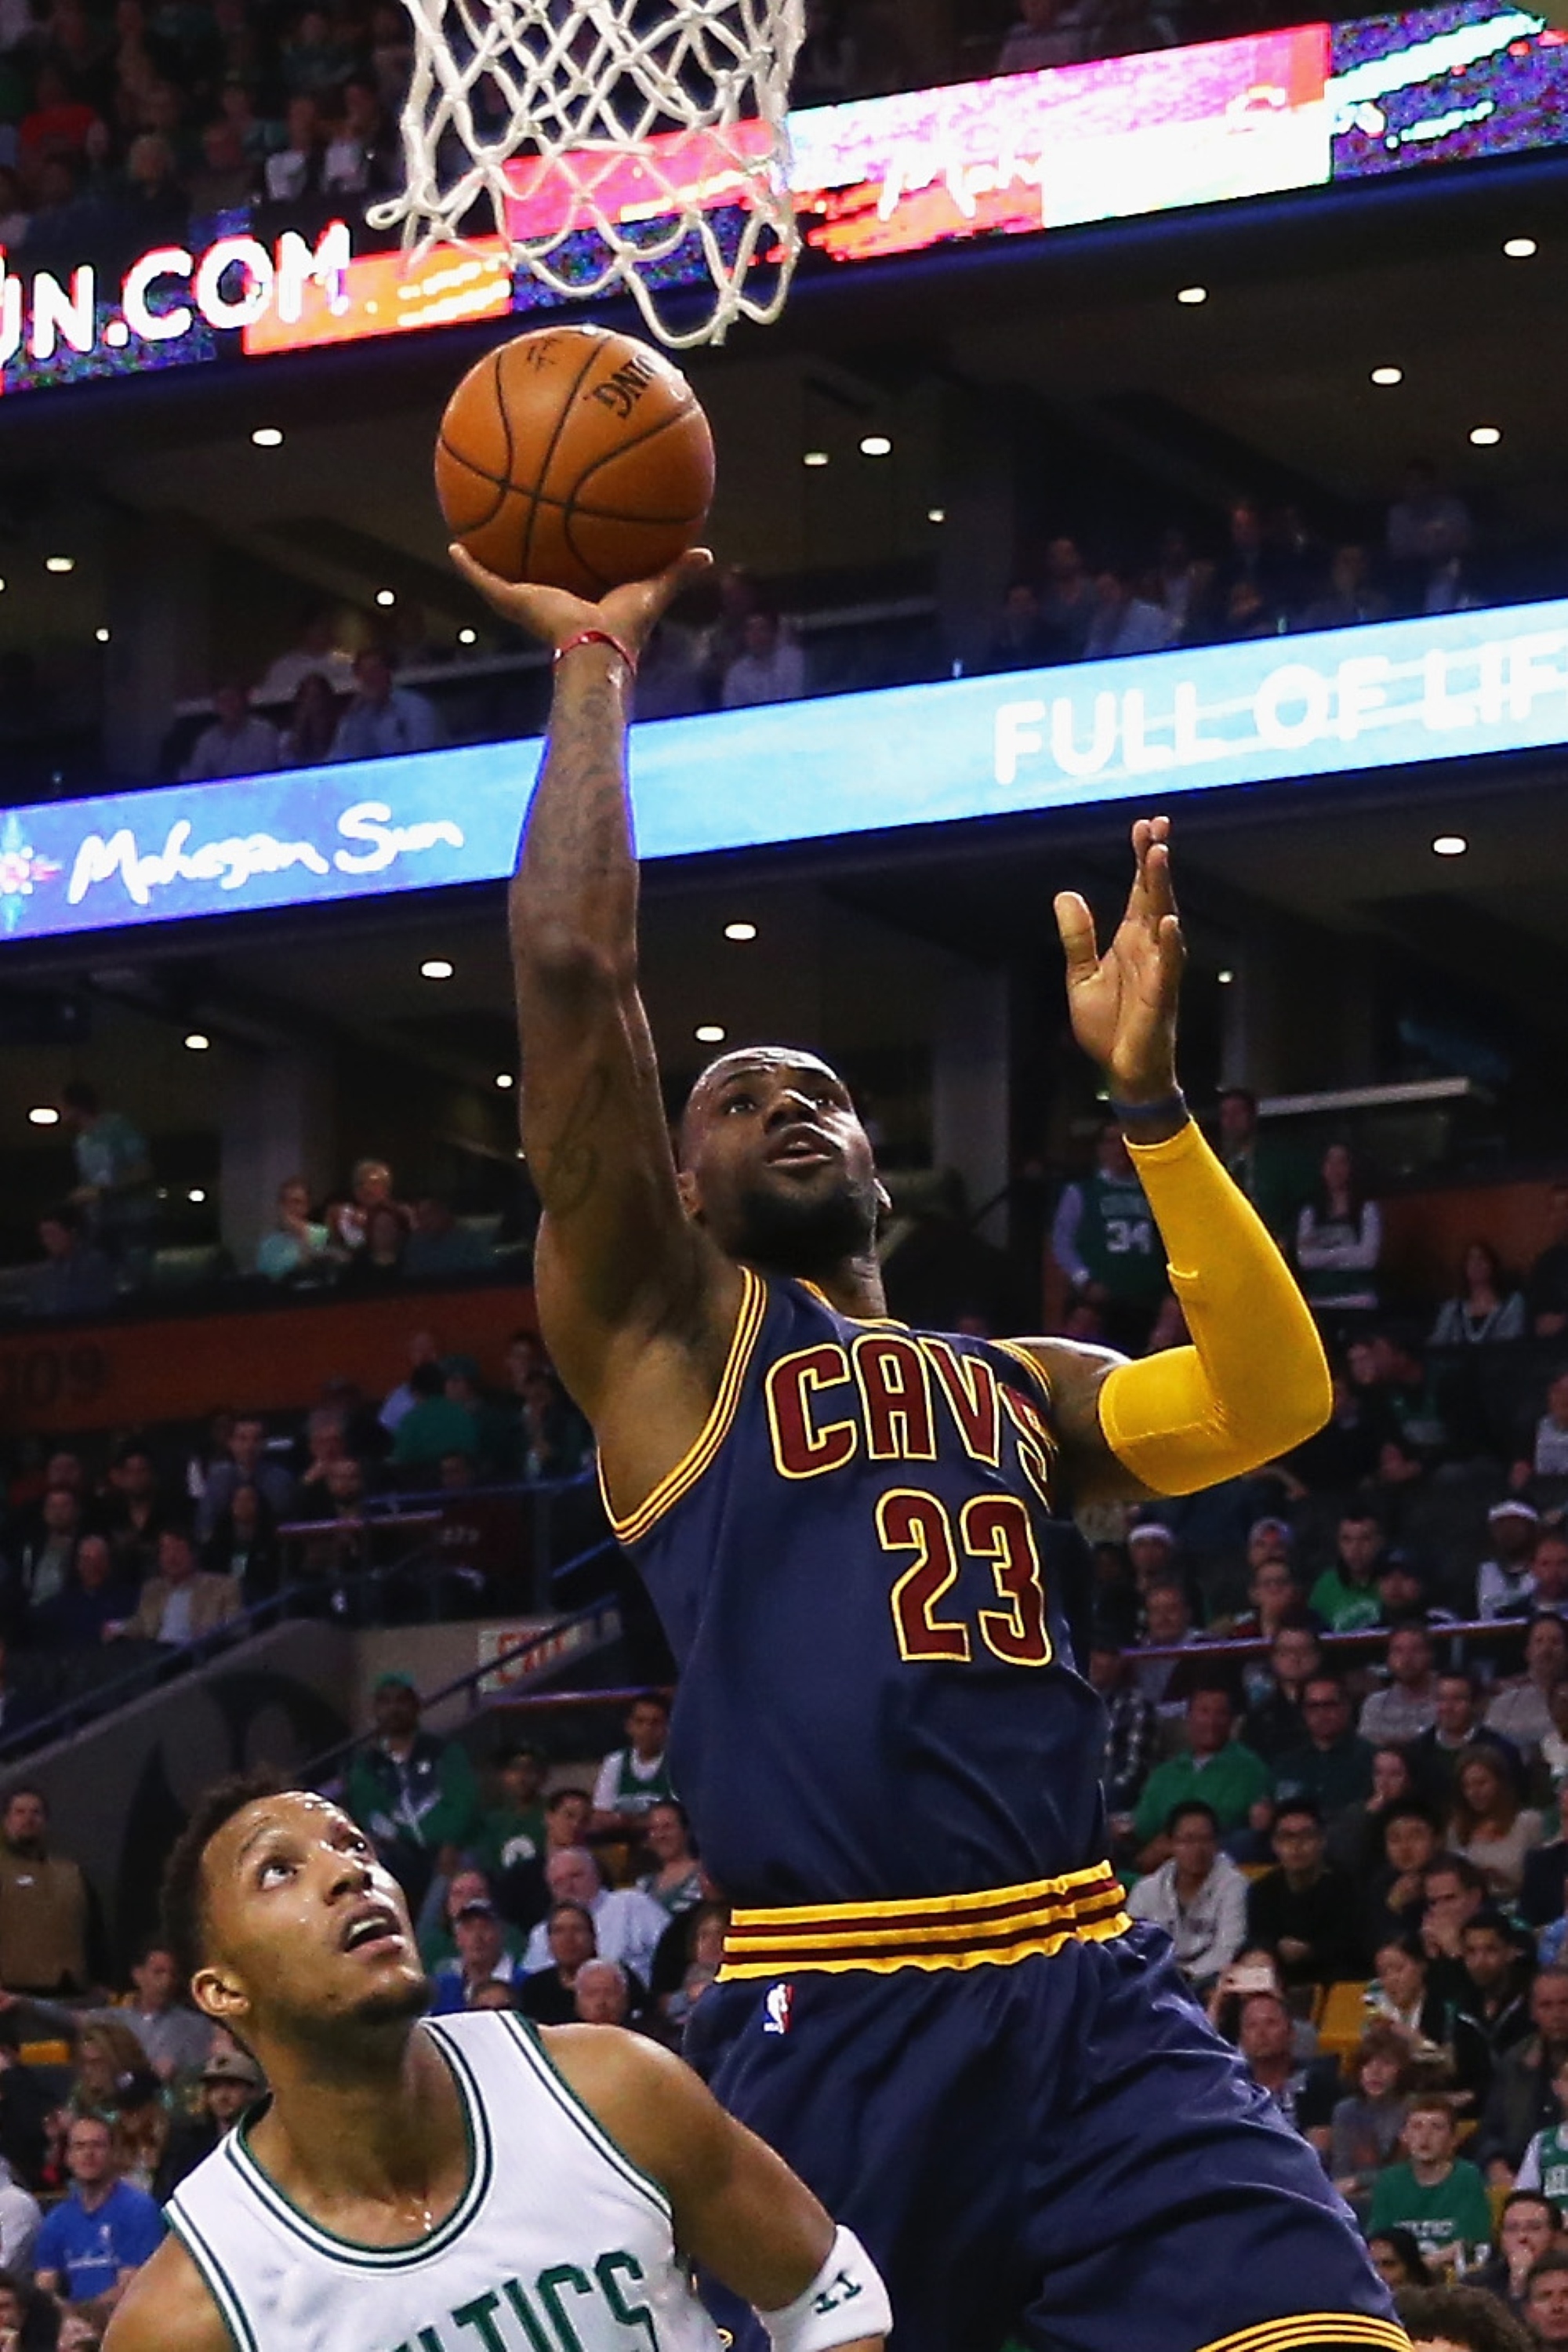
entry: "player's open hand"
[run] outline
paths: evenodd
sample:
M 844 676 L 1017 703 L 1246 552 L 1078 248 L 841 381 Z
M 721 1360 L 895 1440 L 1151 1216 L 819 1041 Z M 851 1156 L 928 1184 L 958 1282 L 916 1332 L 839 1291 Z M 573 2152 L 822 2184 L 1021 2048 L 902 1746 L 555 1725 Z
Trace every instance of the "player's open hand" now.
M 1064 892 L 1055 899 L 1055 913 L 1066 958 L 1068 1006 L 1074 1034 L 1106 1076 L 1111 1096 L 1127 1102 L 1160 1101 L 1175 1089 L 1174 1049 L 1178 998 L 1184 952 L 1170 874 L 1168 818 L 1139 819 L 1131 830 L 1136 872 L 1124 915 L 1106 952 L 1100 953 L 1091 910 L 1079 893 Z
M 508 583 L 476 562 L 459 543 L 453 542 L 448 551 L 457 569 L 501 617 L 553 649 L 584 630 L 597 628 L 610 632 L 639 655 L 668 604 L 710 569 L 714 558 L 707 549 L 692 549 L 655 577 L 612 589 L 597 604 L 551 586 Z

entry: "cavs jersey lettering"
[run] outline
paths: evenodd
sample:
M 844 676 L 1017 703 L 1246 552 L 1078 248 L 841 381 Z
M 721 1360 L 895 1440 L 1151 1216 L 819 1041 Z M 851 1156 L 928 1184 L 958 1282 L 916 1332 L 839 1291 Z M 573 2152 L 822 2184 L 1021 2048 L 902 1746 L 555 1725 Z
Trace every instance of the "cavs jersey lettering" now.
M 1044 1374 L 1008 1345 L 842 1317 L 813 1286 L 745 1274 L 741 1313 L 713 1412 L 692 1451 L 616 1533 L 636 1557 L 682 1669 L 669 1743 L 673 1777 L 692 1813 L 708 1867 L 738 1904 L 827 1903 L 963 1893 L 1065 1874 L 1095 1864 L 1103 1853 L 1100 1704 L 1077 1670 L 1070 1622 L 1087 1598 L 1087 1556 L 1074 1528 L 1056 1517 L 1059 1462 Z
M 423 2024 L 447 2062 L 464 2105 L 470 2158 L 468 2184 L 454 2212 L 423 2242 L 395 2249 L 360 2247 L 321 2228 L 292 2205 L 256 2162 L 241 2127 L 178 2187 L 166 2216 L 199 2269 L 240 2352 L 718 2352 L 720 2336 L 695 2297 L 675 2244 L 665 2193 L 612 2142 L 550 2063 L 535 2033 L 518 2018 L 491 2011 Z

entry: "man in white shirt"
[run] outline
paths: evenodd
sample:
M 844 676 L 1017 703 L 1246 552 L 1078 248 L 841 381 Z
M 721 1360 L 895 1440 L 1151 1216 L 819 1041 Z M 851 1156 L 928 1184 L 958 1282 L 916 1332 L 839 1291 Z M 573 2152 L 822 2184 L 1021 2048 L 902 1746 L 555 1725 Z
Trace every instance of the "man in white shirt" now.
M 1126 1906 L 1134 1918 L 1163 1927 L 1172 1937 L 1176 1963 L 1198 1994 L 1205 1994 L 1241 1948 L 1246 1930 L 1247 1881 L 1244 1873 L 1221 1849 L 1218 1820 L 1211 1806 L 1191 1800 L 1174 1807 L 1167 1825 L 1173 1846 L 1172 1857 L 1133 1887 Z
M 586 1909 L 594 1921 L 598 1958 L 620 1961 L 647 1986 L 655 1949 L 669 1921 L 669 1916 L 657 1901 L 635 1888 L 605 1889 L 595 1857 L 584 1848 L 567 1848 L 552 1855 L 545 1866 L 545 1878 L 552 1906 L 567 1901 Z M 524 1970 L 529 1974 L 552 1965 L 546 1918 L 532 1928 L 524 1956 Z
M 363 651 L 354 661 L 355 698 L 340 720 L 331 752 L 335 761 L 353 761 L 429 751 L 442 743 L 445 734 L 434 705 L 424 695 L 395 684 L 390 666 L 382 653 L 372 648 Z
M 637 1834 L 649 1807 L 675 1798 L 667 1755 L 670 1709 L 659 1693 L 651 1691 L 640 1694 L 630 1706 L 624 1722 L 628 1745 L 605 1756 L 595 1781 L 592 1831 L 597 1834 Z
M 806 690 L 804 657 L 798 646 L 783 636 L 778 615 L 764 609 L 748 614 L 743 625 L 743 649 L 725 672 L 722 694 L 723 707 L 731 709 L 802 698 Z
M 34 2251 L 42 2221 L 41 2208 L 32 2195 L 15 2178 L 7 2161 L 0 2157 L 0 2269 L 24 2286 L 31 2283 L 34 2268 Z
M 1521 1496 L 1508 1496 L 1493 1505 L 1488 1512 L 1488 1528 L 1493 1552 L 1478 1569 L 1476 1603 L 1477 1614 L 1483 1620 L 1517 1612 L 1527 1606 L 1535 1589 L 1530 1559 L 1541 1522 L 1536 1509 Z
M 270 722 L 250 711 L 248 691 L 237 682 L 226 681 L 216 688 L 212 698 L 216 720 L 198 736 L 184 772 L 183 781 L 198 782 L 249 775 L 276 770 L 279 761 L 279 738 Z
M 335 693 L 350 691 L 353 684 L 353 658 L 337 645 L 335 616 L 331 607 L 320 607 L 306 615 L 298 643 L 273 661 L 261 681 L 258 692 L 263 701 L 291 699 L 305 676 L 319 675 L 326 678 Z

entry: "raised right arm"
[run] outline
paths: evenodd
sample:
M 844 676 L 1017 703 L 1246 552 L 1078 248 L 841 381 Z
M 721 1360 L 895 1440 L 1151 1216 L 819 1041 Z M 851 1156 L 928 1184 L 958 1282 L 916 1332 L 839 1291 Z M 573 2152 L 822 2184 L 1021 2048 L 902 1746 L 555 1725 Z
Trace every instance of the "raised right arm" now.
M 637 872 L 625 761 L 632 674 L 613 643 L 574 640 L 602 631 L 637 656 L 671 597 L 707 565 L 707 556 L 689 557 L 656 580 L 614 590 L 597 607 L 556 591 L 500 582 L 455 548 L 458 567 L 503 615 L 560 653 L 544 764 L 529 812 L 508 908 L 521 1039 L 523 1143 L 543 1210 L 534 1267 L 542 1328 L 569 1389 L 596 1427 L 618 1500 L 633 1508 L 697 1437 L 716 1391 L 741 1294 L 740 1276 L 687 1217 L 679 1195 L 652 1042 L 637 981 Z

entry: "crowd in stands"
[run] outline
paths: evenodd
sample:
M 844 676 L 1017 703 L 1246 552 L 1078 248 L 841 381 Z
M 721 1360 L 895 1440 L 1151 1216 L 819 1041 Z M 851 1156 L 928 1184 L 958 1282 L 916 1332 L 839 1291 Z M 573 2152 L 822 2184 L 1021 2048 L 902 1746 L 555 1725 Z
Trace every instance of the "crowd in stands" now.
M 303 1178 L 288 1178 L 279 1189 L 274 1223 L 238 1275 L 272 1291 L 303 1293 L 331 1290 L 348 1297 L 385 1294 L 412 1284 L 460 1282 L 494 1274 L 504 1265 L 497 1250 L 531 1238 L 531 1202 L 524 1202 L 509 1227 L 505 1217 L 461 1223 L 444 1197 L 426 1192 L 410 1202 L 397 1198 L 391 1167 L 369 1156 L 354 1163 L 347 1187 L 315 1208 Z M 77 1184 L 39 1218 L 38 1243 L 42 1255 L 16 1304 L 37 1318 L 102 1314 L 142 1292 L 153 1271 L 161 1199 L 150 1146 L 129 1115 L 106 1106 L 94 1087 L 79 1080 L 61 1091 L 60 1122 L 71 1134 Z
M 117 1643 L 173 1656 L 237 1634 L 247 1612 L 329 1616 L 340 1621 L 472 1616 L 524 1601 L 524 1534 L 513 1488 L 578 1479 L 589 1462 L 589 1436 L 532 1333 L 517 1331 L 507 1345 L 500 1384 L 487 1387 L 472 1357 L 444 1351 L 435 1331 L 410 1333 L 405 1368 L 382 1398 L 367 1398 L 344 1380 L 328 1380 L 309 1412 L 267 1416 L 246 1410 L 217 1412 L 194 1439 L 168 1431 L 124 1433 L 109 1443 L 15 1454 L 0 1496 L 0 1739 L 15 1751 L 47 1717 L 34 1692 L 47 1682 L 49 1661 Z M 405 1559 L 381 1539 L 402 1527 L 412 1498 L 421 1498 L 416 1549 Z
M 1134 558 L 1089 562 L 1070 537 L 1049 541 L 1037 572 L 1014 582 L 980 667 L 1004 670 L 1364 625 L 1393 617 L 1448 613 L 1490 600 L 1492 587 L 1482 592 L 1472 566 L 1477 531 L 1468 506 L 1424 459 L 1409 464 L 1400 495 L 1388 508 L 1380 548 L 1352 541 L 1331 547 L 1297 507 L 1238 499 L 1228 511 L 1226 543 L 1217 553 L 1195 550 L 1184 530 L 1173 527 Z
M 935 677 L 960 664 L 982 672 L 1020 669 L 1449 613 L 1545 589 L 1534 562 L 1514 581 L 1505 556 L 1481 546 L 1469 508 L 1425 459 L 1413 459 L 1384 518 L 1380 545 L 1330 540 L 1297 506 L 1239 499 L 1229 509 L 1221 542 L 1205 550 L 1175 525 L 1132 556 L 1109 549 L 1084 553 L 1074 538 L 1058 535 L 1010 586 L 988 641 L 964 656 L 934 643 L 918 667 Z M 373 622 L 319 606 L 303 616 L 298 639 L 253 686 L 230 677 L 215 689 L 212 720 L 184 741 L 175 764 L 187 782 L 437 748 L 451 738 L 430 676 L 455 650 L 432 644 L 422 612 L 412 604 Z M 642 662 L 635 699 L 639 718 L 668 718 L 798 698 L 811 693 L 894 682 L 873 665 L 863 678 L 821 673 L 766 585 L 732 566 L 661 624 Z M 339 639 L 357 629 L 369 638 L 353 654 Z M 403 682 L 400 672 L 416 672 L 423 685 Z

